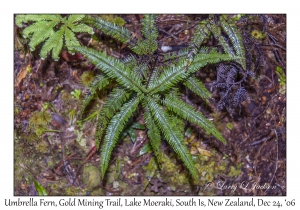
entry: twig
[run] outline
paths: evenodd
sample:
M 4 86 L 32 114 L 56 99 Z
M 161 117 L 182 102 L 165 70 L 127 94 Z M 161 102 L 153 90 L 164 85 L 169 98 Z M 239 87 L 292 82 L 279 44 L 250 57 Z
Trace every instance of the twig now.
M 256 119 L 263 115 L 265 111 L 269 108 L 270 103 L 276 96 L 277 98 L 277 94 L 275 95 L 274 95 L 268 103 L 264 111 L 259 115 L 252 120 L 252 122 L 255 122 Z
M 176 35 L 180 33 L 185 30 L 189 30 L 188 29 L 192 28 L 197 25 L 200 21 L 197 22 L 191 26 L 185 29 L 183 29 L 173 34 Z M 158 41 L 159 43 L 164 40 L 170 37 L 171 36 L 167 36 L 162 39 Z
M 177 37 L 172 34 L 171 34 L 168 32 L 162 29 L 159 29 L 159 31 L 161 31 L 168 35 L 169 35 L 170 38 L 170 36 L 177 40 L 179 40 Z
M 285 51 L 286 51 L 286 48 L 285 48 L 278 44 L 263 44 L 260 46 L 267 46 L 276 47 L 281 49 Z
M 269 137 L 266 137 L 258 141 L 256 141 L 250 144 L 250 146 L 253 146 L 267 141 L 271 140 L 274 136 L 274 132 L 272 132 L 267 136 Z

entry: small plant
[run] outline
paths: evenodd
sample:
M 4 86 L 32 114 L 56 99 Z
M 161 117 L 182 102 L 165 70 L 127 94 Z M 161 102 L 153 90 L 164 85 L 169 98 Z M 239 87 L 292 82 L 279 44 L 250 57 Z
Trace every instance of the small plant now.
M 81 90 L 80 89 L 76 89 L 70 93 L 72 96 L 72 98 L 79 100 L 81 95 Z
M 83 111 L 99 90 L 103 89 L 111 83 L 116 81 L 118 85 L 112 90 L 101 110 L 98 120 L 96 142 L 99 149 L 101 140 L 103 140 L 101 152 L 101 171 L 103 179 L 107 169 L 112 152 L 129 120 L 137 110 L 142 110 L 148 137 L 157 161 L 161 163 L 163 153 L 160 147 L 163 137 L 167 141 L 186 166 L 194 179 L 198 180 L 198 174 L 191 156 L 184 142 L 184 119 L 199 126 L 205 130 L 207 134 L 211 134 L 224 143 L 227 143 L 221 134 L 210 121 L 192 106 L 181 100 L 180 89 L 176 86 L 181 83 L 202 98 L 209 98 L 210 94 L 203 84 L 194 75 L 198 70 L 209 64 L 215 64 L 227 61 L 235 62 L 243 67 L 246 65 L 243 44 L 237 30 L 222 16 L 219 23 L 230 40 L 225 40 L 221 34 L 219 25 L 208 22 L 203 26 L 203 22 L 198 25 L 189 47 L 177 53 L 167 53 L 163 55 L 158 53 L 158 30 L 156 26 L 156 15 L 144 15 L 142 22 L 142 31 L 143 38 L 134 39 L 128 29 L 121 27 L 97 17 L 85 17 L 85 22 L 98 28 L 105 33 L 126 44 L 135 54 L 122 61 L 95 50 L 80 46 L 73 48 L 78 52 L 84 55 L 97 67 L 104 73 L 96 77 L 95 81 L 90 84 L 90 93 L 83 102 Z M 223 53 L 214 48 L 201 47 L 203 42 L 212 33 L 221 42 Z M 171 63 L 160 64 L 157 60 L 171 60 Z M 159 55 L 163 59 L 158 59 Z
M 68 48 L 69 52 L 73 52 L 73 46 L 81 46 L 77 39 L 74 33 L 81 32 L 86 32 L 90 34 L 94 33 L 92 28 L 81 22 L 85 15 L 71 15 L 63 17 L 57 14 L 56 15 L 46 14 L 38 15 L 40 14 L 29 14 L 27 15 L 16 15 L 16 24 L 18 27 L 22 27 L 22 23 L 28 24 L 35 22 L 31 25 L 26 27 L 23 31 L 23 37 L 30 39 L 29 45 L 31 51 L 34 51 L 37 45 L 44 41 L 46 41 L 42 48 L 40 52 L 41 58 L 46 58 L 48 53 L 52 50 L 52 58 L 58 61 L 60 52 L 63 46 L 63 42 L 65 42 L 65 46 Z

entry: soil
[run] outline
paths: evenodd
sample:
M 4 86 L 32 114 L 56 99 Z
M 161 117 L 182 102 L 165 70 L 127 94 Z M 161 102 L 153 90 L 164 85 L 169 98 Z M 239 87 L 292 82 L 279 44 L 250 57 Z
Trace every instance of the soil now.
M 53 61 L 50 57 L 41 61 L 37 50 L 29 53 L 27 43 L 20 35 L 20 29 L 15 26 L 14 77 L 14 128 L 15 132 L 14 141 L 14 194 L 30 196 L 39 194 L 34 184 L 34 180 L 41 184 L 49 195 L 237 195 L 241 196 L 264 195 L 286 195 L 286 91 L 285 87 L 286 63 L 286 15 L 246 15 L 236 22 L 241 32 L 246 50 L 247 67 L 254 75 L 242 84 L 250 98 L 233 109 L 229 107 L 217 108 L 221 97 L 217 88 L 211 88 L 217 77 L 216 66 L 208 66 L 196 75 L 213 94 L 209 105 L 186 89 L 185 100 L 197 105 L 199 110 L 208 118 L 212 120 L 227 141 L 226 146 L 193 125 L 185 124 L 185 139 L 192 154 L 201 157 L 197 167 L 202 171 L 200 183 L 196 184 L 191 181 L 186 169 L 167 144 L 163 143 L 165 165 L 159 170 L 154 160 L 153 154 L 144 148 L 148 141 L 145 129 L 135 129 L 127 134 L 114 150 L 106 177 L 102 181 L 99 168 L 100 155 L 95 146 L 96 117 L 85 120 L 80 119 L 82 101 L 88 90 L 81 78 L 83 74 L 97 75 L 98 70 L 79 54 L 72 55 L 63 49 L 60 61 Z M 196 24 L 208 15 L 169 15 L 158 16 L 159 38 L 159 46 L 180 45 L 187 45 L 191 38 Z M 96 30 L 97 40 L 86 34 L 77 35 L 82 44 L 101 50 L 112 56 L 122 59 L 129 55 L 130 51 L 120 43 Z M 138 37 L 140 32 L 142 15 L 129 15 L 118 15 L 125 20 L 125 27 Z M 91 112 L 96 116 L 105 100 L 106 91 L 92 105 Z M 37 113 L 45 113 L 43 127 L 35 126 L 33 116 Z M 143 124 L 141 113 L 137 113 L 136 122 Z M 116 18 L 113 14 L 104 18 Z M 257 33 L 265 34 L 259 39 Z M 212 37 L 211 44 L 215 42 Z

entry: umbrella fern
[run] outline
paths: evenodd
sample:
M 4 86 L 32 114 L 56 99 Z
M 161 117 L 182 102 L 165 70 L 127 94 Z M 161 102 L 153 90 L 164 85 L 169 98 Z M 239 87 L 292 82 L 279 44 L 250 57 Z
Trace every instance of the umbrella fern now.
M 237 31 L 232 29 L 228 24 L 222 22 L 222 28 L 231 40 L 233 44 L 223 44 L 224 53 L 217 52 L 217 49 L 209 49 L 205 47 L 201 47 L 203 40 L 216 30 L 216 26 L 210 27 L 203 27 L 203 23 L 198 25 L 187 54 L 184 52 L 182 57 L 176 60 L 168 67 L 162 69 L 157 63 L 154 58 L 154 54 L 157 53 L 158 45 L 157 39 L 158 35 L 158 30 L 155 23 L 156 19 L 156 15 L 144 15 L 142 22 L 142 32 L 143 38 L 135 39 L 131 37 L 129 30 L 112 23 L 110 23 L 99 18 L 90 17 L 86 17 L 86 21 L 109 35 L 126 44 L 137 56 L 131 56 L 123 62 L 96 50 L 81 46 L 75 46 L 74 49 L 85 56 L 104 73 L 105 77 L 112 80 L 116 80 L 119 85 L 113 90 L 100 113 L 96 138 L 98 143 L 104 140 L 101 149 L 101 169 L 103 178 L 108 167 L 111 154 L 127 121 L 140 105 L 143 110 L 143 116 L 145 119 L 145 124 L 148 129 L 147 133 L 150 143 L 158 162 L 162 160 L 162 152 L 160 148 L 161 141 L 163 136 L 183 162 L 195 180 L 199 178 L 189 151 L 183 141 L 183 133 L 179 126 L 176 125 L 176 119 L 186 120 L 204 129 L 206 133 L 211 134 L 226 145 L 226 142 L 222 135 L 215 127 L 212 123 L 190 105 L 181 100 L 178 91 L 174 92 L 174 88 L 180 83 L 182 83 L 199 96 L 205 98 L 209 98 L 210 94 L 203 84 L 193 74 L 206 65 L 229 61 L 244 64 L 244 55 L 243 46 L 239 35 L 236 35 Z M 148 55 L 148 63 L 138 62 L 139 56 Z

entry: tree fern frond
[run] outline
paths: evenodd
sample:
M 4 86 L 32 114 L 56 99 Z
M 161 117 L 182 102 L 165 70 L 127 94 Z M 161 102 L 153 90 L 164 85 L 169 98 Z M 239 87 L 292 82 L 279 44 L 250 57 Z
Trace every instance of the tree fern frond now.
M 106 34 L 107 34 L 120 41 L 123 43 L 127 43 L 129 42 L 131 38 L 130 32 L 128 29 L 119 26 L 114 23 L 109 22 L 102 19 L 98 17 L 85 17 L 84 21 L 87 23 L 94 25 L 97 28 L 101 30 Z
M 146 105 L 142 105 L 146 108 L 144 115 L 145 122 L 148 129 L 147 134 L 148 137 L 150 141 L 150 144 L 153 150 L 157 160 L 159 164 L 161 163 L 162 159 L 162 155 L 163 153 L 161 149 L 161 139 L 160 132 L 153 118 L 150 113 L 150 111 L 147 107 Z
M 191 156 L 187 148 L 184 143 L 183 138 L 183 134 L 180 134 L 176 128 L 175 130 L 175 126 L 172 122 L 169 115 L 163 109 L 163 108 L 154 101 L 149 99 L 147 99 L 147 104 L 152 115 L 159 128 L 166 138 L 166 139 L 171 146 L 184 163 L 196 181 L 198 179 L 198 175 Z
M 233 47 L 235 50 L 236 56 L 239 56 L 240 58 L 240 62 L 243 68 L 246 69 L 246 62 L 244 45 L 243 44 L 242 39 L 239 32 L 238 31 L 235 26 L 229 24 L 223 16 L 221 16 L 220 19 L 220 23 L 222 27 L 223 30 L 225 31 L 229 38 L 232 43 Z
M 111 120 L 107 129 L 106 136 L 105 134 L 104 144 L 102 148 L 101 157 L 101 162 L 100 160 L 102 177 L 103 179 L 107 169 L 111 154 L 118 140 L 118 138 L 124 127 L 129 118 L 135 110 L 136 110 L 139 103 L 142 99 L 142 95 L 141 95 L 132 99 L 128 102 L 122 106 L 119 113 L 115 115 L 114 116 Z
M 104 76 L 100 75 L 101 76 L 97 76 L 93 82 L 91 83 L 89 87 L 90 95 L 89 95 L 84 99 L 82 103 L 81 110 L 80 118 L 82 119 L 84 111 L 91 101 L 95 96 L 98 93 L 96 92 L 101 90 L 109 84 L 109 79 Z
M 119 84 L 128 89 L 136 90 L 139 94 L 140 93 L 146 92 L 145 88 L 142 86 L 140 78 L 136 73 L 127 67 L 123 63 L 116 59 L 110 56 L 108 56 L 103 52 L 99 52 L 93 49 L 92 49 L 85 47 L 79 46 L 74 47 L 74 49 L 84 55 L 94 64 L 106 74 L 106 75 L 112 79 L 116 79 Z
M 184 83 L 185 87 L 186 86 L 193 92 L 199 96 L 206 99 L 211 97 L 211 94 L 206 88 L 201 81 L 196 78 L 195 76 L 190 76 Z
M 101 140 L 109 122 L 115 113 L 120 109 L 122 105 L 130 96 L 130 92 L 126 91 L 123 89 L 115 88 L 109 95 L 104 104 L 98 118 L 97 127 L 96 137 L 95 138 L 97 147 L 99 150 L 99 147 Z
M 172 111 L 182 118 L 187 120 L 198 125 L 204 129 L 208 133 L 213 135 L 219 140 L 226 144 L 225 140 L 221 134 L 210 121 L 207 120 L 200 112 L 196 112 L 193 107 L 185 103 L 174 95 L 175 94 L 170 94 L 165 98 L 164 103 L 170 111 Z

